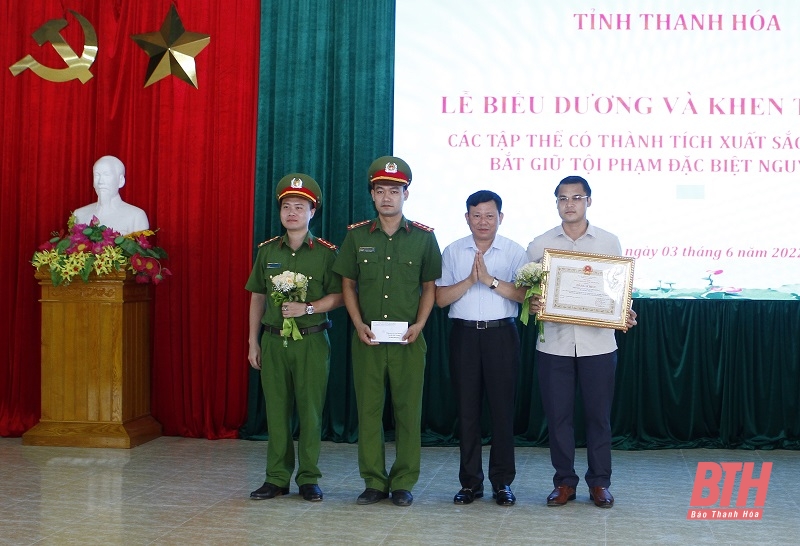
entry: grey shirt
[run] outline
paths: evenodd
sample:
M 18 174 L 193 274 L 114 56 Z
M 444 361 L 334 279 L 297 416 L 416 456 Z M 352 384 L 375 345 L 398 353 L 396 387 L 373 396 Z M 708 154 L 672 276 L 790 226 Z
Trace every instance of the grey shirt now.
M 590 356 L 610 353 L 617 349 L 614 329 L 580 325 L 566 324 L 544 321 L 544 342 L 537 340 L 537 349 L 545 353 L 560 356 Z M 560 225 L 536 237 L 527 247 L 527 254 L 530 261 L 541 262 L 546 248 L 561 250 L 622 256 L 620 241 L 616 236 L 609 232 L 589 224 L 585 233 L 576 240 L 572 240 L 564 231 Z

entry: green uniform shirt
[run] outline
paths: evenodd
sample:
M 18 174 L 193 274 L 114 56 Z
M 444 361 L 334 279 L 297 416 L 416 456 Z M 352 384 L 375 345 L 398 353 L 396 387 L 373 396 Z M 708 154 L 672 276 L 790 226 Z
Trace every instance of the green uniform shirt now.
M 358 297 L 362 318 L 367 325 L 376 320 L 415 322 L 419 305 L 421 284 L 441 277 L 441 255 L 436 238 L 431 229 L 414 222 L 410 222 L 403 217 L 399 229 L 390 237 L 381 228 L 379 218 L 350 226 L 333 268 L 335 272 L 358 282 Z
M 304 274 L 308 279 L 308 285 L 306 302 L 316 301 L 328 294 L 341 292 L 341 276 L 333 271 L 332 267 L 336 258 L 336 248 L 326 241 L 316 238 L 309 231 L 303 244 L 295 251 L 288 245 L 288 235 L 276 237 L 260 245 L 253 269 L 245 287 L 249 291 L 267 295 L 267 303 L 262 320 L 263 324 L 281 328 L 283 324 L 283 317 L 279 305 L 275 305 L 270 295 L 273 289 L 271 278 L 286 271 Z M 312 315 L 304 315 L 295 319 L 299 329 L 319 325 L 327 320 L 327 313 L 316 313 Z

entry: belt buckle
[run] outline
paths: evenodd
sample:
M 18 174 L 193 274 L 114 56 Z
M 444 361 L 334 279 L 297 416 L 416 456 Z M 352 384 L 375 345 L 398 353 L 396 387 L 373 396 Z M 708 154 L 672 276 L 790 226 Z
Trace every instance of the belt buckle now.
M 476 320 L 476 329 L 481 330 L 487 329 L 488 327 L 488 321 L 482 321 L 478 320 L 477 322 Z

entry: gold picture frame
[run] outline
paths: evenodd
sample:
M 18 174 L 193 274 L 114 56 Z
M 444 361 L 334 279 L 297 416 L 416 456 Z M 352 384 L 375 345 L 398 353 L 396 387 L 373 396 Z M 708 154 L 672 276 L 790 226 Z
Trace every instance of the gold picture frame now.
M 537 320 L 584 325 L 622 330 L 627 330 L 628 313 L 631 307 L 635 258 L 628 257 L 550 249 L 545 249 L 542 264 L 546 275 L 542 287 L 543 307 L 536 315 Z

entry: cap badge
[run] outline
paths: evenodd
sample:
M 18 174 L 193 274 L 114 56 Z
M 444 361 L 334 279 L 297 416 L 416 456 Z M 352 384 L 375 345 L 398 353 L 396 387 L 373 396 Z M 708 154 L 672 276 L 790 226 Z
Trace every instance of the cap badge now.
M 303 183 L 302 179 L 298 178 L 292 178 L 290 184 L 292 188 L 301 188 L 303 187 Z
M 385 167 L 385 172 L 388 173 L 397 173 L 398 171 L 398 167 L 396 163 L 388 162 Z

